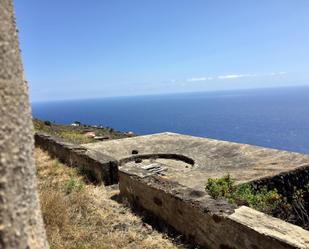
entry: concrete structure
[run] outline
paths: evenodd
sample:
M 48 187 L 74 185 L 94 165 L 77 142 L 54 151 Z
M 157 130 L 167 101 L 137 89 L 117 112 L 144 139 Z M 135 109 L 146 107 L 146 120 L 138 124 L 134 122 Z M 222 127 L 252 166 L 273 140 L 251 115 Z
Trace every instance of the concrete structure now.
M 285 193 L 292 191 L 294 186 L 301 187 L 309 182 L 309 156 L 296 153 L 275 150 L 253 146 L 169 133 L 157 134 L 81 145 L 73 145 L 47 135 L 36 134 L 36 144 L 47 151 L 53 156 L 69 165 L 85 168 L 93 173 L 96 178 L 105 184 L 113 184 L 119 182 L 120 193 L 127 198 L 133 207 L 145 209 L 183 234 L 190 240 L 210 249 L 232 248 L 236 249 L 299 248 L 309 248 L 309 231 L 244 206 L 237 207 L 228 203 L 222 199 L 215 200 L 208 195 L 204 189 L 208 177 L 219 177 L 229 173 L 237 179 L 238 183 L 249 182 L 256 185 L 263 184 L 275 186 Z
M 33 130 L 27 91 L 27 85 L 23 76 L 23 70 L 20 55 L 13 11 L 12 0 L 0 0 L 0 248 L 7 249 L 41 249 L 48 248 L 40 210 L 36 188 L 35 171 L 34 163 L 32 155 L 33 151 Z
M 134 208 L 141 208 L 158 217 L 184 235 L 190 241 L 195 242 L 207 249 L 292 249 L 300 248 L 305 249 L 309 249 L 309 232 L 299 227 L 267 215 L 244 206 L 237 208 L 228 204 L 223 200 L 214 200 L 204 191 L 199 191 L 165 179 L 154 175 L 145 177 L 141 177 L 119 170 L 119 185 L 121 194 L 127 198 Z
M 305 155 L 301 154 L 236 143 L 221 141 L 205 138 L 189 136 L 172 133 L 162 133 L 158 134 L 94 143 L 83 145 L 87 148 L 104 154 L 116 159 L 120 162 L 119 168 L 124 172 L 131 173 L 138 175 L 152 175 L 151 170 L 146 170 L 148 164 L 156 164 L 164 170 L 159 173 L 161 177 L 172 181 L 176 181 L 185 186 L 203 191 L 208 178 L 221 177 L 228 173 L 235 178 L 237 183 L 241 183 L 255 181 L 267 177 L 273 177 L 282 173 L 294 171 L 298 169 L 309 168 L 309 155 Z M 141 163 L 135 163 L 135 159 L 139 157 L 145 158 Z M 138 151 L 138 154 L 131 155 L 133 150 Z
M 118 161 L 119 173 L 119 186 L 122 195 L 128 198 L 129 202 L 135 207 L 142 208 L 160 218 L 190 239 L 205 247 L 218 249 L 229 248 L 239 249 L 248 248 L 252 249 L 267 248 L 309 248 L 309 232 L 297 226 L 285 222 L 244 206 L 238 208 L 229 204 L 223 200 L 214 200 L 204 190 L 207 179 L 211 177 L 221 177 L 229 173 L 240 183 L 250 182 L 257 185 L 261 183 L 268 185 L 273 185 L 283 191 L 288 192 L 295 186 L 302 187 L 303 182 L 309 184 L 309 155 L 288 152 L 247 145 L 170 133 L 161 133 L 152 135 L 135 137 L 83 145 L 87 149 L 110 156 Z
M 114 184 L 118 182 L 118 163 L 115 159 L 101 153 L 92 150 L 88 150 L 84 147 L 63 141 L 62 139 L 54 137 L 45 134 L 35 133 L 35 144 L 45 150 L 48 151 L 51 156 L 55 158 L 69 166 L 78 167 L 85 173 L 87 172 L 93 182 L 101 184 L 109 185 Z

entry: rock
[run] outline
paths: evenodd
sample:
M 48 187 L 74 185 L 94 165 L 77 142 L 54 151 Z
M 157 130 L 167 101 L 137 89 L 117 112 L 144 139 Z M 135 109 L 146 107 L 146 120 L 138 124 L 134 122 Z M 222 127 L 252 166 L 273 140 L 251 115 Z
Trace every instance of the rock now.
M 95 136 L 94 139 L 97 140 L 101 141 L 111 139 L 109 137 L 105 136 Z
M 95 138 L 96 136 L 95 132 L 91 131 L 89 131 L 85 133 L 84 136 L 91 138 Z

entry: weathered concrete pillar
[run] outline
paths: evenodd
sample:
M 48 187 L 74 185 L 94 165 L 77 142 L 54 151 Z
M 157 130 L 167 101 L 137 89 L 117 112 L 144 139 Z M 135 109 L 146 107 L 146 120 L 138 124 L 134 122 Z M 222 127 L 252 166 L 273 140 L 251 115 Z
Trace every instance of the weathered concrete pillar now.
M 23 69 L 21 61 L 12 2 L 11 0 L 0 0 L 0 248 L 7 249 L 36 248 L 41 249 L 48 248 L 46 237 L 41 215 L 36 187 L 35 170 L 33 156 L 33 131 L 26 84 L 23 75 Z

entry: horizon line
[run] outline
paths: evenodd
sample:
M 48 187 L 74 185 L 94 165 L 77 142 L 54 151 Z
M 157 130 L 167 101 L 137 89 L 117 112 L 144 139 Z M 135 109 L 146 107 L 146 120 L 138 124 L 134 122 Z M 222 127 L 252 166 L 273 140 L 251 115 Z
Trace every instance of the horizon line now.
M 231 89 L 213 90 L 191 91 L 176 92 L 158 93 L 149 94 L 147 93 L 143 94 L 129 95 L 118 95 L 108 96 L 96 97 L 74 98 L 55 99 L 47 100 L 39 100 L 31 101 L 30 99 L 30 104 L 40 103 L 53 102 L 69 101 L 84 100 L 108 99 L 119 98 L 142 97 L 153 96 L 180 95 L 185 94 L 204 93 L 208 93 L 225 92 L 246 91 L 250 90 L 254 91 L 255 90 L 271 89 L 292 88 L 297 88 L 308 87 L 309 89 L 309 85 L 303 84 L 302 85 L 298 85 L 290 86 L 292 85 L 284 86 L 271 86 L 267 87 L 263 86 L 264 87 L 244 88 Z

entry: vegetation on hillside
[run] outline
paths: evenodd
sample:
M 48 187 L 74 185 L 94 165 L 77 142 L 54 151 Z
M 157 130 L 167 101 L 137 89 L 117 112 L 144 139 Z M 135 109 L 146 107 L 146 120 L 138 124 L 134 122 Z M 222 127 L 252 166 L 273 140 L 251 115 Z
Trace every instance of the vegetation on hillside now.
M 263 187 L 258 190 L 254 190 L 250 184 L 235 185 L 235 181 L 229 174 L 220 178 L 209 178 L 205 188 L 211 196 L 216 199 L 221 197 L 227 199 L 230 203 L 238 205 L 238 206 L 243 205 L 247 206 L 281 219 L 299 225 L 308 230 L 309 230 L 309 216 L 304 197 L 305 191 L 302 189 L 295 189 L 293 195 L 289 198 L 282 196 L 276 189 L 268 190 L 266 186 Z
M 47 153 L 36 147 L 35 152 L 38 180 L 38 187 L 43 217 L 45 224 L 49 243 L 52 249 L 84 249 L 88 248 L 103 249 L 129 248 L 152 249 L 166 249 L 187 248 L 182 244 L 176 242 L 170 237 L 155 230 L 148 224 L 143 222 L 142 218 L 132 213 L 130 209 L 113 199 L 119 194 L 119 190 L 114 187 L 95 186 L 89 183 L 87 176 L 83 175 L 75 168 L 67 167 L 56 160 L 52 160 Z
M 42 121 L 35 118 L 33 121 L 35 132 L 42 132 L 59 137 L 69 142 L 77 144 L 90 143 L 99 141 L 93 137 L 95 136 L 89 136 L 89 134 L 106 139 L 106 140 L 111 139 L 115 139 L 133 136 L 130 134 L 115 131 L 111 128 L 105 127 L 99 127 L 84 125 L 77 121 L 75 122 L 76 126 L 68 125 L 62 125 L 53 123 L 49 121 Z

